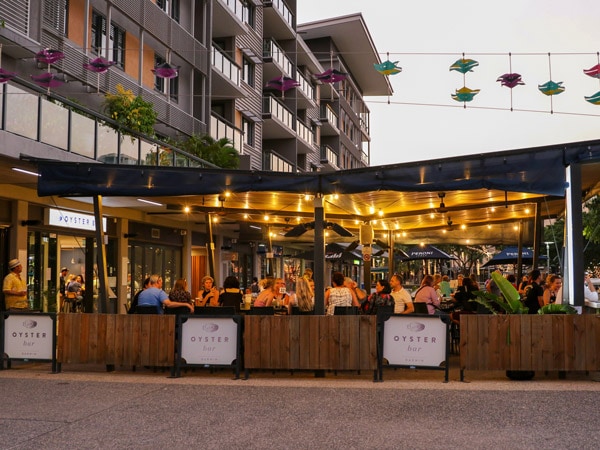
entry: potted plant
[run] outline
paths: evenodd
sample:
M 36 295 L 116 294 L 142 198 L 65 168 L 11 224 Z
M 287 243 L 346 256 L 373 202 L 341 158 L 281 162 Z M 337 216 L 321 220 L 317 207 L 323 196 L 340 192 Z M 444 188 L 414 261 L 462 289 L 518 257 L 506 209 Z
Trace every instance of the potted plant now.
M 117 84 L 116 89 L 116 94 L 106 93 L 104 103 L 104 110 L 109 117 L 121 125 L 128 130 L 132 130 L 150 136 L 154 136 L 154 127 L 157 117 L 157 113 L 153 108 L 153 104 L 144 100 L 141 96 L 137 96 L 130 90 L 125 89 L 121 84 Z

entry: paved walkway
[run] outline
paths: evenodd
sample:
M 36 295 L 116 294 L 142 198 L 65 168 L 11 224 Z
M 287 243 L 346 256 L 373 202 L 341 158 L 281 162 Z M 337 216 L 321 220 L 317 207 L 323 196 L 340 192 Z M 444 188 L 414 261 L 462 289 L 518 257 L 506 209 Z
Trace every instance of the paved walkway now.
M 450 383 L 443 383 L 443 371 L 385 369 L 383 383 L 372 383 L 372 374 L 326 373 L 325 378 L 315 378 L 313 373 L 253 372 L 249 380 L 233 380 L 230 370 L 209 371 L 205 369 L 187 372 L 179 379 L 168 378 L 169 373 L 144 369 L 135 373 L 124 369 L 106 374 L 103 367 L 63 365 L 63 373 L 51 375 L 49 363 L 13 363 L 13 368 L 0 373 L 0 449 L 129 448 L 159 449 L 166 448 L 233 449 L 406 449 L 491 448 L 532 449 L 597 448 L 600 437 L 597 424 L 600 399 L 600 384 L 584 373 L 569 374 L 564 381 L 555 374 L 537 374 L 535 381 L 521 382 L 509 381 L 501 372 L 467 373 L 466 382 L 460 382 L 458 369 L 450 369 Z

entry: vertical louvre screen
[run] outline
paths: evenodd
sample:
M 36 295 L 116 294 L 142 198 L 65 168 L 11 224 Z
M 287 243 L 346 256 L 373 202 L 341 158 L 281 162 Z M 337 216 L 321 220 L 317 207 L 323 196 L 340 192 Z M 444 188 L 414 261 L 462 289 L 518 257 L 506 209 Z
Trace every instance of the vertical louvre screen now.
M 57 31 L 60 35 L 65 36 L 67 33 L 67 22 L 68 0 L 47 0 L 43 2 L 43 17 L 44 25 Z
M 29 14 L 30 0 L 4 0 L 0 2 L 0 16 L 5 22 L 5 26 L 25 35 L 29 35 Z

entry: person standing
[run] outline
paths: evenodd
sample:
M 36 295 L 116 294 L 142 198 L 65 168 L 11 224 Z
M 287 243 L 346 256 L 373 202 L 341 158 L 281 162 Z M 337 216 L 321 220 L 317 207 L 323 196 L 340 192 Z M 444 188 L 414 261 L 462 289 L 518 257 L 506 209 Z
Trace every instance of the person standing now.
M 21 274 L 23 269 L 22 265 L 18 259 L 11 259 L 8 264 L 9 272 L 5 277 L 3 281 L 3 291 L 5 299 L 5 306 L 8 311 L 24 311 L 29 309 L 27 294 L 27 284 L 26 280 L 21 278 Z
M 61 312 L 64 308 L 66 292 L 66 285 L 68 273 L 69 271 L 67 267 L 62 267 L 60 272 L 59 285 L 59 309 Z
M 529 278 L 531 284 L 531 288 L 527 292 L 525 304 L 528 308 L 528 314 L 537 314 L 538 310 L 543 306 L 544 299 L 543 301 L 544 290 L 542 286 L 541 287 L 542 277 L 541 273 L 537 268 L 531 271 Z
M 403 281 L 400 275 L 396 274 L 393 274 L 390 280 L 391 294 L 394 300 L 394 314 L 409 314 L 414 312 L 414 307 L 410 293 L 405 289 L 403 287 Z

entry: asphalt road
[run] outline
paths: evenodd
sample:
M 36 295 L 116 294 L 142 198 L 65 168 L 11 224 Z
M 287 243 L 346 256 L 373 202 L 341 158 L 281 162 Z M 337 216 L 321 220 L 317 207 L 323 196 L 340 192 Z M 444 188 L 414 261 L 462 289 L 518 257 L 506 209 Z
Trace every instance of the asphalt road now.
M 600 402 L 600 384 L 587 374 L 569 374 L 564 381 L 554 374 L 542 374 L 533 381 L 519 382 L 507 380 L 502 373 L 467 374 L 467 383 L 458 381 L 458 371 L 451 371 L 451 381 L 443 384 L 443 372 L 398 370 L 386 369 L 383 383 L 372 383 L 372 374 L 326 374 L 325 378 L 316 378 L 310 373 L 265 372 L 253 373 L 249 380 L 233 380 L 230 370 L 197 370 L 177 379 L 168 378 L 168 373 L 144 369 L 135 373 L 124 370 L 108 373 L 99 368 L 95 370 L 63 367 L 63 374 L 50 374 L 48 364 L 15 364 L 11 370 L 0 371 L 0 449 L 126 448 L 131 449 L 193 448 L 210 449 L 406 449 L 491 448 L 531 449 L 598 448 L 600 437 L 598 425 L 598 406 Z

